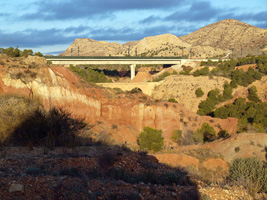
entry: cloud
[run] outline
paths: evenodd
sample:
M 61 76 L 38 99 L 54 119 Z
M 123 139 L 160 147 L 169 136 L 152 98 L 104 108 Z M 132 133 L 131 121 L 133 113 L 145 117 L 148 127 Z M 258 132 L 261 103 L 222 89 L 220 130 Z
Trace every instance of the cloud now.
M 186 1 L 178 0 L 164 0 L 166 1 L 158 0 L 130 0 L 126 1 L 122 0 L 78 0 L 74 1 L 66 0 L 62 0 L 56 3 L 51 1 L 42 0 L 36 1 L 37 11 L 23 16 L 24 19 L 31 19 L 54 20 L 65 20 L 86 18 L 90 17 L 99 16 L 99 15 L 108 17 L 117 11 L 142 10 L 161 9 L 171 8 L 177 6 L 181 3 L 183 3 Z
M 218 13 L 222 12 L 222 10 L 215 8 L 211 6 L 210 2 L 206 1 L 203 1 L 199 2 L 195 2 L 191 5 L 189 9 L 182 11 L 180 11 L 180 10 L 170 15 L 165 18 L 166 21 L 180 21 L 178 20 L 185 21 L 196 21 L 194 22 L 203 21 L 207 21 L 212 19 L 216 17 Z
M 253 21 L 262 22 L 262 23 L 266 22 L 267 16 L 267 11 L 261 11 L 263 12 L 255 13 L 246 13 L 236 14 L 236 12 L 227 12 L 222 14 L 217 17 L 217 20 L 226 19 L 226 18 L 230 18 L 242 21 L 249 21 L 249 20 Z
M 163 19 L 160 17 L 158 17 L 154 15 L 152 15 L 140 21 L 141 24 L 145 24 L 154 23 L 157 21 L 161 21 Z
M 64 30 L 58 29 L 52 28 L 54 29 L 40 30 L 32 29 L 28 29 L 23 31 L 19 31 L 12 33 L 6 33 L 2 31 L 0 31 L 0 38 L 5 38 L 4 40 L 0 40 L 0 46 L 6 47 L 10 47 L 10 46 L 14 47 L 18 46 L 21 48 L 33 48 L 45 46 L 49 45 L 53 45 L 64 44 L 72 42 L 78 36 L 64 36 L 67 32 Z M 70 29 L 65 29 L 67 30 L 71 29 L 69 28 Z M 83 36 L 86 37 L 86 35 Z M 74 27 L 73 30 L 75 29 Z

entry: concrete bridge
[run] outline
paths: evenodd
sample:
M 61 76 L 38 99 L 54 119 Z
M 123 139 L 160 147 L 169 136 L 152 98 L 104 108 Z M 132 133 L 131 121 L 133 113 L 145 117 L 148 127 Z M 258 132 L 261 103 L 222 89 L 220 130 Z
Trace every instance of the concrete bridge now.
M 131 73 L 131 78 L 132 80 L 135 76 L 135 69 L 137 64 L 152 64 L 173 65 L 180 65 L 180 66 L 187 62 L 188 60 L 193 61 L 207 61 L 207 59 L 183 59 L 180 57 L 85 57 L 81 56 L 77 57 L 71 56 L 46 56 L 45 58 L 53 64 L 58 65 L 64 65 L 68 66 L 73 65 L 88 65 L 92 64 L 96 65 L 117 64 L 125 64 L 130 65 Z M 218 59 L 212 59 L 212 61 L 218 61 Z

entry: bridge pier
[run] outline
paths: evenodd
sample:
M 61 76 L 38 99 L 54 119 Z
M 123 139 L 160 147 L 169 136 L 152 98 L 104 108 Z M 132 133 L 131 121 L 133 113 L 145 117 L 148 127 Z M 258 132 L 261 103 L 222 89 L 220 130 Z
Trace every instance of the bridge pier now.
M 131 73 L 131 81 L 135 76 L 135 72 L 136 64 L 132 64 L 130 65 Z

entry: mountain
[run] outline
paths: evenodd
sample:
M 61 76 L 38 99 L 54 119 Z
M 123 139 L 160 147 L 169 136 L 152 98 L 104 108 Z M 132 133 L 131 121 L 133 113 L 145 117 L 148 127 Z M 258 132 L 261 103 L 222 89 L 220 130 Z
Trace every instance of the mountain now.
M 97 41 L 92 39 L 86 38 L 78 38 L 69 46 L 67 50 L 60 54 L 62 56 L 100 56 L 119 55 L 119 52 L 124 51 L 122 50 L 127 49 L 124 46 L 118 43 L 112 42 L 114 43 L 110 43 L 105 41 Z
M 137 51 L 137 55 L 160 56 L 175 56 L 179 54 L 181 55 L 184 48 L 185 49 L 184 53 L 188 53 L 191 46 L 192 45 L 180 39 L 180 38 L 174 35 L 170 34 L 166 33 L 168 34 L 164 34 L 155 36 L 147 37 L 139 41 L 136 45 L 132 47 L 131 52 L 130 50 L 131 55 L 134 55 Z
M 181 39 L 193 45 L 194 46 L 198 45 L 203 46 L 210 46 L 216 48 L 226 49 L 230 49 L 241 50 L 241 46 L 243 51 L 247 51 L 252 48 L 255 51 L 260 51 L 264 44 L 267 44 L 267 31 L 263 29 L 253 26 L 237 20 L 231 19 L 226 19 L 209 25 L 202 28 L 188 35 L 180 37 Z
M 60 56 L 108 56 L 153 56 L 157 57 L 166 56 L 178 56 L 189 55 L 190 51 L 196 57 L 210 57 L 218 55 L 226 54 L 227 51 L 209 46 L 201 47 L 203 46 L 193 46 L 189 43 L 172 34 L 167 33 L 161 35 L 146 37 L 139 41 L 134 41 L 128 42 L 122 45 L 118 43 L 111 43 L 103 41 L 97 41 L 92 39 L 86 38 L 79 38 L 74 41 L 67 49 L 67 50 L 60 54 Z
M 146 37 L 139 41 L 131 41 L 124 44 L 112 43 L 85 38 L 81 38 L 77 39 L 69 46 L 67 50 L 60 54 L 62 56 L 126 56 L 155 56 L 159 57 L 164 56 L 181 56 L 190 55 L 190 57 L 201 58 L 229 55 L 232 51 L 237 56 L 244 56 L 248 54 L 252 54 L 256 55 L 266 51 L 265 47 L 267 44 L 267 30 L 256 27 L 234 19 L 226 19 L 213 24 L 211 24 L 180 38 L 174 35 L 168 33 L 155 36 Z

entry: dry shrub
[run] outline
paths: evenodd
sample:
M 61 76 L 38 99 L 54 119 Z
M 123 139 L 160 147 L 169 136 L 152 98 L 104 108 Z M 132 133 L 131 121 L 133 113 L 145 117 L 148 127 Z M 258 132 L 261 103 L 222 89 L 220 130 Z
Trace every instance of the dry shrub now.
M 13 95 L 1 95 L 0 98 L 0 145 L 4 145 L 15 130 L 24 120 L 28 116 L 32 115 L 39 106 L 39 104 L 38 100 L 31 100 L 27 98 L 19 96 Z
M 25 118 L 24 122 L 21 123 L 14 132 L 12 136 L 12 142 L 16 145 L 23 145 L 21 146 L 27 145 L 28 147 L 39 146 L 44 146 L 52 150 L 56 146 L 61 146 L 74 147 L 76 144 L 76 136 L 78 131 L 87 125 L 80 119 L 73 119 L 70 114 L 62 109 L 53 108 L 48 111 L 42 110 L 43 109 L 38 109 L 31 115 Z
M 242 185 L 249 190 L 249 192 L 253 195 L 257 193 L 258 192 L 262 192 L 266 193 L 267 191 L 267 164 L 264 162 L 255 157 L 252 157 L 248 158 L 238 158 L 234 160 L 230 166 L 229 173 L 230 171 L 229 180 L 238 185 Z
M 52 150 L 56 146 L 64 146 L 73 147 L 76 143 L 76 135 L 78 131 L 87 125 L 80 119 L 73 119 L 70 114 L 65 111 L 61 109 L 53 108 L 47 111 L 42 108 L 37 100 L 32 100 L 24 97 L 16 96 L 5 95 L 0 97 L 0 144 L 3 145 L 7 144 L 7 143 L 20 146 L 27 146 L 31 148 L 34 146 L 44 146 Z

